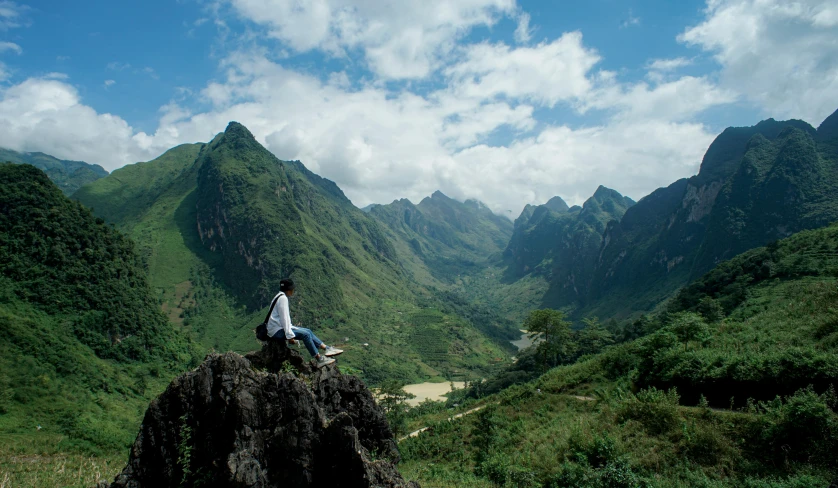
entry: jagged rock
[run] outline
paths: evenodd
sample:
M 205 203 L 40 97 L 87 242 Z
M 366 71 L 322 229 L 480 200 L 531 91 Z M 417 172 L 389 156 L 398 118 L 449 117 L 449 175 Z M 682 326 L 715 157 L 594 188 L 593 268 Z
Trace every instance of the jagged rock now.
M 109 487 L 125 488 L 198 486 L 217 487 L 342 486 L 353 487 L 419 487 L 415 482 L 406 483 L 395 468 L 399 454 L 385 416 L 364 384 L 357 377 L 342 375 L 333 364 L 319 370 L 281 342 L 269 342 L 260 351 L 243 357 L 234 353 L 210 354 L 197 369 L 177 377 L 162 394 L 149 405 L 126 467 Z

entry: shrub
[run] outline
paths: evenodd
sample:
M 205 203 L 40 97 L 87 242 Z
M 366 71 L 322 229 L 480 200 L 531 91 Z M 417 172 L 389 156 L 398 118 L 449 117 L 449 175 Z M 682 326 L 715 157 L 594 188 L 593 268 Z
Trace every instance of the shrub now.
M 688 458 L 702 465 L 707 466 L 718 465 L 725 457 L 732 457 L 735 453 L 735 449 L 721 430 L 714 423 L 700 422 L 701 423 L 692 422 L 683 425 L 683 436 L 680 442 L 680 451 Z
M 765 411 L 768 425 L 764 426 L 763 432 L 764 440 L 775 456 L 789 460 L 831 463 L 838 448 L 838 416 L 829 405 L 833 400 L 834 390 L 820 396 L 810 387 L 799 391 L 784 401 L 778 397 L 774 401 L 761 403 L 760 407 Z
M 679 404 L 679 396 L 675 388 L 665 391 L 652 387 L 641 391 L 636 395 L 623 402 L 618 413 L 618 418 L 622 421 L 630 419 L 639 421 L 650 434 L 657 435 L 671 431 L 678 425 L 680 418 L 677 408 Z

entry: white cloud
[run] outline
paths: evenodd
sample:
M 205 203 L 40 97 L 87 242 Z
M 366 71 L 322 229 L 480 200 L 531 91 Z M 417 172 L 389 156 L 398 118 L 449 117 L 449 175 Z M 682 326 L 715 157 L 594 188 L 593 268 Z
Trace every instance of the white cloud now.
M 379 76 L 390 79 L 424 78 L 438 67 L 441 59 L 453 49 L 455 42 L 477 25 L 493 25 L 499 17 L 513 15 L 515 11 L 515 0 L 406 0 L 399 2 L 384 0 L 351 1 L 347 0 L 312 0 L 304 3 L 294 0 L 229 0 L 241 16 L 268 28 L 271 36 L 281 40 L 298 52 L 319 49 L 339 56 L 350 50 L 358 49 L 363 52 L 370 69 Z
M 637 25 L 641 24 L 641 18 L 634 16 L 632 10 L 629 11 L 627 18 L 620 24 L 620 28 L 626 28 Z
M 60 158 L 83 160 L 101 164 L 110 169 L 151 156 L 154 152 L 143 151 L 137 146 L 133 129 L 121 118 L 108 114 L 98 114 L 91 108 L 82 104 L 77 91 L 62 80 L 33 78 L 3 90 L 0 95 L 0 146 L 20 151 L 41 151 Z
M 495 44 L 481 43 L 464 48 L 464 60 L 447 68 L 445 72 L 451 79 L 451 86 L 457 96 L 475 99 L 491 99 L 499 97 L 521 98 L 552 106 L 561 101 L 572 101 L 585 96 L 592 87 L 588 74 L 600 58 L 595 51 L 583 46 L 581 32 L 570 32 L 549 43 L 545 42 L 533 47 L 512 48 L 502 43 Z
M 30 9 L 28 7 L 9 0 L 0 0 L 0 30 L 6 30 L 18 27 L 25 25 L 24 15 Z
M 119 62 L 115 61 L 107 64 L 107 68 L 108 70 L 117 71 L 122 71 L 131 68 L 131 64 L 127 63 Z
M 149 67 L 144 67 L 140 72 L 144 73 L 150 77 L 155 80 L 159 80 L 159 76 L 153 68 Z
M 654 59 L 647 64 L 647 70 L 666 72 L 674 71 L 680 68 L 691 65 L 694 61 L 683 57 L 677 57 L 679 58 L 661 59 Z
M 585 109 L 617 110 L 615 118 L 622 119 L 674 121 L 690 120 L 697 114 L 714 106 L 730 103 L 736 100 L 736 93 L 720 88 L 704 77 L 683 76 L 672 81 L 658 83 L 651 85 L 645 82 L 624 85 L 612 82 L 593 91 L 585 102 Z
M 260 24 L 289 48 L 299 51 L 316 49 L 338 56 L 362 53 L 373 72 L 368 79 L 351 78 L 352 68 L 316 76 L 293 69 L 263 48 L 249 48 L 226 55 L 220 63 L 220 77 L 193 91 L 186 87 L 175 90 L 172 101 L 160 108 L 158 128 L 152 133 L 137 132 L 118 116 L 98 113 L 83 103 L 76 89 L 64 80 L 35 78 L 0 91 L 0 146 L 21 150 L 40 150 L 62 158 L 86 160 L 113 169 L 127 163 L 151 159 L 176 144 L 209 140 L 233 119 L 243 123 L 280 159 L 300 159 L 312 170 L 337 182 L 357 205 L 406 197 L 416 201 L 438 189 L 455 198 L 479 198 L 501 213 L 511 209 L 513 218 L 525 203 L 540 203 L 559 193 L 571 203 L 581 203 L 601 183 L 637 199 L 656 188 L 694 173 L 714 134 L 695 119 L 702 111 L 750 96 L 769 110 L 783 93 L 789 106 L 814 106 L 809 93 L 784 86 L 789 79 L 807 88 L 819 86 L 812 72 L 804 78 L 782 70 L 789 49 L 777 43 L 788 42 L 800 53 L 801 66 L 817 65 L 827 75 L 835 65 L 822 32 L 834 26 L 832 7 L 825 3 L 782 13 L 745 10 L 729 12 L 734 0 L 711 0 L 706 21 L 682 34 L 681 40 L 712 52 L 721 65 L 721 85 L 714 74 L 684 77 L 677 71 L 692 61 L 685 58 L 649 60 L 647 80 L 626 82 L 615 72 L 600 69 L 601 55 L 576 32 L 528 45 L 529 19 L 512 0 L 463 0 L 451 3 L 434 0 L 433 7 L 412 0 L 395 5 L 381 0 L 317 0 L 295 3 L 278 0 L 229 0 L 242 16 Z M 518 20 L 518 45 L 490 41 L 459 45 L 473 27 L 492 25 L 501 15 Z M 779 51 L 779 62 L 750 39 L 754 29 L 763 36 L 766 27 L 783 27 L 782 16 L 802 30 L 794 38 L 772 32 L 768 44 Z M 545 111 L 559 116 L 592 113 L 588 126 L 572 126 L 536 118 Z M 760 65 L 753 68 L 762 78 L 746 78 L 741 64 L 754 48 L 771 68 L 771 77 Z M 108 66 L 111 70 L 145 71 L 116 61 Z M 421 83 L 390 83 L 386 80 L 413 77 Z M 737 3 L 756 8 L 773 0 Z M 202 113 L 191 110 L 194 101 L 201 101 Z M 740 87 L 755 85 L 753 94 Z
M 22 54 L 22 48 L 17 44 L 10 42 L 0 42 L 0 53 L 3 53 L 7 51 L 11 51 L 17 54 Z
M 116 81 L 111 79 L 109 79 L 104 81 L 104 86 L 106 89 L 110 87 L 115 84 L 116 84 Z
M 337 73 L 324 80 L 286 68 L 258 51 L 232 53 L 222 63 L 224 78 L 207 84 L 199 95 L 211 108 L 196 114 L 174 101 L 161 108 L 158 129 L 152 134 L 138 133 L 117 116 L 99 114 L 82 103 L 74 87 L 54 80 L 32 79 L 3 91 L 0 106 L 0 145 L 20 150 L 39 150 L 65 158 L 86 160 L 112 169 L 130 162 L 149 159 L 182 142 L 208 141 L 232 119 L 244 123 L 260 141 L 281 159 L 301 159 L 310 169 L 337 182 L 358 206 L 406 197 L 416 201 L 438 189 L 455 198 L 480 198 L 497 211 L 517 213 L 525 203 L 542 202 L 558 193 L 573 203 L 580 203 L 602 183 L 636 198 L 693 172 L 713 136 L 702 126 L 689 121 L 690 115 L 716 102 L 712 85 L 704 79 L 687 77 L 663 85 L 621 85 L 613 73 L 595 70 L 600 55 L 583 44 L 580 33 L 568 33 L 551 42 L 513 48 L 503 44 L 480 43 L 458 51 L 456 62 L 440 73 L 446 82 L 437 90 L 421 95 L 406 89 L 392 91 L 379 83 L 352 85 L 345 74 Z M 537 123 L 534 111 L 561 103 L 571 110 L 609 110 L 612 116 L 602 125 L 584 128 Z M 488 136 L 500 129 L 514 135 L 507 146 L 487 146 Z M 674 123 L 659 112 L 685 121 Z
M 518 20 L 518 24 L 516 29 L 514 33 L 514 38 L 517 43 L 526 43 L 530 41 L 532 32 L 529 23 L 531 19 L 529 14 L 522 12 L 519 16 Z
M 765 114 L 778 118 L 795 117 L 817 123 L 838 108 L 838 7 L 834 0 L 801 0 L 793 2 L 782 0 L 708 0 L 704 22 L 685 30 L 678 40 L 712 53 L 715 59 L 721 66 L 721 83 L 725 88 L 737 91 L 757 104 Z

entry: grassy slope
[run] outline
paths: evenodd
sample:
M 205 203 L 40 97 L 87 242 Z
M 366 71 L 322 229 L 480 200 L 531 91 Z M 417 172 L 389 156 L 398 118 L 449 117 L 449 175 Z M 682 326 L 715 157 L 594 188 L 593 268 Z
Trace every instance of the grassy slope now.
M 710 327 L 709 339 L 683 344 L 673 339 L 667 313 L 649 322 L 648 335 L 636 341 L 617 345 L 575 364 L 556 368 L 530 383 L 511 387 L 495 395 L 461 404 L 460 411 L 488 404 L 488 410 L 451 423 L 436 424 L 432 432 L 399 444 L 406 458 L 401 471 L 426 486 L 491 486 L 493 482 L 515 486 L 627 486 L 786 487 L 826 486 L 837 473 L 833 455 L 838 446 L 838 398 L 827 391 L 838 386 L 838 225 L 800 233 L 774 246 L 753 250 L 723 264 L 684 291 L 669 306 L 669 314 L 696 308 L 708 295 L 725 306 L 727 317 Z M 450 412 L 418 415 L 411 427 L 433 424 Z M 702 394 L 717 410 L 696 405 Z M 574 395 L 594 397 L 596 401 L 579 401 Z M 799 391 L 814 383 L 815 392 Z

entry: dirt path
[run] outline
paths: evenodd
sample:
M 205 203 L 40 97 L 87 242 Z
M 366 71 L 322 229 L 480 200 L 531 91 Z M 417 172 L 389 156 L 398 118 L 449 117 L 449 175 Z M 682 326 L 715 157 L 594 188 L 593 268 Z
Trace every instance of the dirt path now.
M 460 418 L 464 416 L 472 414 L 486 407 L 486 404 L 461 413 L 455 415 L 446 419 L 449 421 Z M 417 437 L 421 433 L 429 429 L 428 425 L 410 433 L 402 438 L 398 439 L 399 442 L 408 438 Z
M 450 421 L 463 417 L 477 412 L 489 405 L 482 405 L 482 406 L 477 407 L 461 413 L 453 415 L 446 420 Z M 426 426 L 412 432 L 405 436 L 398 439 L 398 443 L 408 438 L 417 437 L 421 433 L 429 429 L 430 427 Z M 565 396 L 576 399 L 582 401 L 593 401 L 596 399 L 591 397 L 586 396 L 570 395 Z M 490 405 L 498 404 L 496 402 L 489 404 Z

